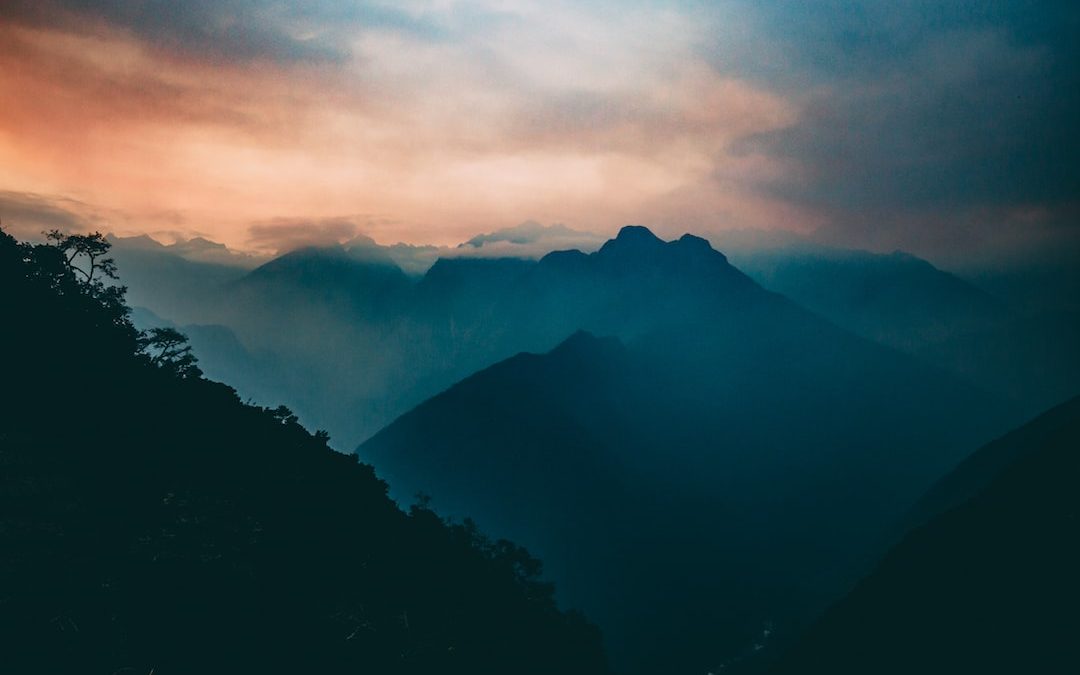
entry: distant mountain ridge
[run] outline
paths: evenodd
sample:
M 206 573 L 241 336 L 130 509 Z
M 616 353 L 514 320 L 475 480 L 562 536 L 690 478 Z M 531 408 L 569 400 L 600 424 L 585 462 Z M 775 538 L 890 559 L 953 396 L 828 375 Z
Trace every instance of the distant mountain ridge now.
M 552 253 L 528 272 L 516 271 L 493 315 L 512 318 L 488 334 L 507 341 L 519 330 L 536 341 L 573 332 L 546 354 L 518 354 L 466 378 L 402 416 L 357 449 L 396 485 L 399 499 L 423 491 L 449 513 L 471 513 L 485 527 L 519 539 L 543 553 L 567 600 L 593 613 L 605 630 L 617 659 L 630 673 L 693 672 L 715 666 L 745 646 L 768 619 L 788 625 L 825 600 L 823 588 L 841 588 L 881 544 L 870 533 L 883 531 L 934 479 L 1000 423 L 1001 408 L 989 397 L 942 372 L 856 337 L 757 285 L 697 237 L 663 242 L 644 229 L 628 228 L 594 254 Z M 687 579 L 668 566 L 692 551 L 695 562 Z M 662 632 L 656 625 L 656 616 L 669 617 Z
M 373 247 L 370 242 L 300 249 L 270 261 L 249 272 L 218 266 L 203 269 L 186 260 L 163 266 L 156 255 L 118 251 L 121 268 L 133 271 L 133 301 L 179 324 L 220 324 L 230 328 L 247 350 L 270 356 L 264 381 L 274 381 L 305 420 L 359 440 L 391 420 L 397 414 L 471 372 L 522 350 L 548 350 L 579 327 L 607 333 L 619 314 L 634 318 L 633 293 L 656 295 L 648 286 L 714 263 L 735 281 L 740 277 L 704 240 L 689 238 L 666 244 L 646 229 L 630 227 L 594 254 L 554 253 L 537 260 L 466 257 L 439 259 L 421 279 L 413 281 L 396 266 L 386 247 Z M 166 275 L 177 265 L 198 280 L 154 283 L 153 275 Z M 607 289 L 595 286 L 597 272 L 610 277 Z M 318 389 L 340 393 L 330 400 L 318 399 Z M 266 390 L 242 380 L 237 383 L 241 390 Z M 278 324 L 286 316 L 291 330 L 282 333 Z M 301 379 L 323 382 L 321 389 L 301 383 Z M 586 262 L 580 271 L 574 269 L 576 255 Z M 668 268 L 653 270 L 652 257 Z M 330 353 L 346 362 L 328 363 Z M 575 297 L 559 298 L 559 289 Z M 155 303 L 149 296 L 156 294 L 163 302 Z M 714 278 L 704 283 L 728 283 Z M 571 317 L 564 312 L 577 306 Z M 407 373 L 399 365 L 408 362 Z
M 900 349 L 912 349 L 923 343 L 943 338 L 959 329 L 972 330 L 1001 320 L 1005 313 L 1003 304 L 966 281 L 936 268 L 926 261 L 901 251 L 885 254 L 828 249 L 817 246 L 800 249 L 750 253 L 742 257 L 740 264 L 762 284 L 864 336 Z
M 270 358 L 276 381 L 304 420 L 349 440 L 376 433 L 357 451 L 389 476 L 403 502 L 422 490 L 450 514 L 475 516 L 486 529 L 522 540 L 544 555 L 567 600 L 597 609 L 620 662 L 644 673 L 713 669 L 755 643 L 765 623 L 789 632 L 835 596 L 889 542 L 883 533 L 940 474 L 1016 418 L 1015 411 L 945 372 L 863 338 L 760 286 L 698 236 L 663 242 L 645 227 L 630 227 L 592 253 L 555 251 L 538 260 L 440 260 L 419 281 L 397 275 L 383 256 L 313 248 L 222 285 L 225 291 L 202 301 L 203 323 L 227 323 L 245 347 Z M 673 569 L 664 551 L 679 551 L 694 569 Z M 673 617 L 661 631 L 654 617 Z
M 738 248 L 735 253 L 736 264 L 762 285 L 781 293 L 852 332 L 903 351 L 955 373 L 1011 400 L 1029 416 L 1070 396 L 1080 375 L 1080 351 L 1074 348 L 1080 337 L 1080 314 L 1068 304 L 1057 306 L 1072 294 L 1069 274 L 1047 273 L 1041 293 L 1036 293 L 1022 277 L 1009 282 L 977 277 L 977 284 L 939 269 L 924 260 L 900 251 L 888 254 L 825 247 L 802 242 L 776 248 Z M 982 290 L 982 283 L 1002 294 L 1001 299 Z M 1018 303 L 1014 293 L 1028 299 Z
M 747 286 L 742 274 L 704 239 L 690 235 L 664 243 L 646 228 L 630 226 L 592 253 L 561 250 L 537 260 L 476 257 L 439 258 L 420 278 L 396 272 L 394 250 L 360 237 L 341 246 L 303 249 L 283 256 L 252 272 L 221 266 L 195 268 L 192 263 L 166 264 L 156 257 L 148 262 L 119 250 L 117 256 L 131 288 L 131 300 L 179 324 L 218 324 L 228 326 L 247 350 L 267 356 L 265 372 L 255 383 L 242 379 L 235 384 L 244 392 L 272 391 L 291 404 L 307 423 L 331 429 L 339 437 L 358 443 L 414 405 L 469 374 L 520 351 L 546 352 L 578 328 L 621 337 L 647 331 L 661 319 L 686 321 L 698 310 L 700 296 Z M 825 311 L 825 317 L 866 337 L 899 346 L 946 369 L 956 370 L 999 392 L 1036 388 L 1053 370 L 1040 366 L 1037 375 L 1023 378 L 1023 364 L 1040 355 L 1022 356 L 1019 376 L 987 374 L 988 362 L 1001 360 L 996 354 L 1025 337 L 1003 342 L 992 334 L 972 348 L 938 339 L 981 323 L 944 321 L 940 318 L 980 311 L 986 296 L 923 262 L 903 256 L 852 254 L 837 261 L 834 254 L 813 253 L 821 281 L 803 285 L 801 268 L 791 279 L 793 297 Z M 872 286 L 898 289 L 868 294 L 855 319 L 845 318 L 851 310 L 809 302 L 801 290 L 819 288 L 833 299 L 859 293 L 874 278 Z M 917 281 L 923 277 L 958 286 L 948 302 L 928 303 L 939 283 Z M 759 281 L 765 280 L 755 262 L 739 252 Z M 1056 396 L 1059 388 L 1043 387 L 1043 398 Z M 517 237 L 510 230 L 494 239 Z M 1067 361 L 1059 379 L 1071 372 Z

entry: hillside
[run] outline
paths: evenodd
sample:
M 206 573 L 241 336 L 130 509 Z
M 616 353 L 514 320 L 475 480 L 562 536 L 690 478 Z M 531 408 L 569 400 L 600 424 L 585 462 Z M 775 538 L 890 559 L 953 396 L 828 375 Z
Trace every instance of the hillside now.
M 260 357 L 260 366 L 229 381 L 245 396 L 267 404 L 285 401 L 308 426 L 328 429 L 345 444 L 354 447 L 415 406 L 475 372 L 521 352 L 547 352 L 578 329 L 631 341 L 674 324 L 682 329 L 696 322 L 706 324 L 707 332 L 757 341 L 776 331 L 807 330 L 814 343 L 827 332 L 837 336 L 826 343 L 851 344 L 851 331 L 823 327 L 752 281 L 704 239 L 689 235 L 665 242 L 643 227 L 629 226 L 592 254 L 573 250 L 551 253 L 540 260 L 459 258 L 438 260 L 420 279 L 409 278 L 395 266 L 390 250 L 373 246 L 304 249 L 281 257 L 251 272 L 208 289 L 163 279 L 162 286 L 179 285 L 176 293 L 155 287 L 139 295 L 142 305 L 179 325 L 223 325 L 231 330 L 245 350 Z M 937 333 L 935 326 L 973 297 L 981 301 L 986 297 L 927 265 L 900 260 L 896 272 L 885 273 L 893 258 L 885 256 L 867 261 L 865 272 L 833 279 L 825 286 L 834 290 L 851 280 L 850 294 L 859 295 L 862 276 L 874 278 L 884 300 L 868 297 L 870 317 L 888 322 L 892 330 Z M 925 303 L 941 286 L 949 290 L 937 304 Z M 786 315 L 769 326 L 764 316 Z M 220 362 L 206 351 L 207 361 Z M 725 338 L 717 349 L 730 346 Z
M 1022 458 L 1037 449 L 1074 437 L 1076 427 L 1080 422 L 1080 401 L 1074 399 L 1045 412 L 1036 419 L 1006 434 L 974 452 L 935 484 L 918 502 L 910 515 L 910 522 L 914 525 L 919 525 L 968 501 L 982 492 L 994 481 Z
M 305 432 L 288 410 L 246 406 L 229 387 L 202 379 L 178 345 L 172 352 L 130 327 L 120 290 L 80 276 L 64 256 L 101 240 L 66 240 L 64 252 L 53 246 L 24 246 L 0 232 L 0 314 L 6 318 L 0 341 L 6 393 L 0 417 L 0 646 L 5 673 L 169 673 L 312 672 L 440 673 L 606 673 L 598 632 L 579 617 L 556 609 L 550 586 L 538 580 L 539 563 L 510 542 L 486 540 L 470 525 L 448 525 L 422 505 L 405 514 L 386 496 L 386 486 L 369 467 L 330 449 L 326 434 Z M 87 258 L 76 255 L 73 261 L 86 271 Z
M 390 479 L 399 498 L 425 491 L 440 509 L 474 516 L 485 529 L 522 542 L 542 555 L 566 602 L 585 610 L 604 630 L 614 662 L 632 673 L 692 673 L 715 667 L 752 645 L 767 622 L 787 631 L 829 601 L 860 573 L 885 542 L 883 533 L 937 477 L 989 436 L 1002 415 L 994 400 L 940 372 L 844 332 L 753 284 L 709 250 L 688 253 L 677 246 L 671 255 L 648 253 L 656 268 L 638 264 L 619 253 L 618 264 L 578 255 L 564 262 L 576 271 L 564 276 L 581 289 L 560 315 L 568 323 L 592 315 L 591 325 L 607 326 L 630 338 L 598 338 L 580 331 L 546 354 L 519 354 L 465 379 L 406 414 L 358 448 L 358 454 Z M 664 267 L 685 269 L 700 254 L 708 262 L 684 275 L 666 275 Z M 634 305 L 652 307 L 655 328 L 639 321 L 648 312 L 623 313 Z M 553 301 L 571 296 L 558 288 L 545 297 Z M 636 269 L 628 283 L 614 280 Z
M 910 351 L 960 333 L 987 327 L 1002 320 L 1007 314 L 1003 304 L 970 283 L 935 267 L 925 260 L 900 252 L 886 255 L 805 245 L 801 248 L 746 252 L 736 258 L 740 267 L 763 285 L 863 336 L 899 349 Z
M 755 280 L 854 333 L 905 352 L 921 360 L 958 375 L 1006 399 L 1025 416 L 1033 415 L 1073 395 L 1080 372 L 1080 352 L 1074 347 L 1080 340 L 1080 314 L 1075 309 L 1073 274 L 1047 269 L 1037 285 L 1022 278 L 995 279 L 974 275 L 979 285 L 932 266 L 929 262 L 899 251 L 888 255 L 818 246 L 804 242 L 777 248 L 736 248 L 735 263 Z M 995 295 L 982 290 L 984 283 Z
M 1080 515 L 1080 398 L 1075 398 L 979 451 L 943 480 L 928 498 L 934 506 L 945 510 L 910 533 L 849 596 L 828 612 L 775 669 L 775 674 L 828 673 L 1073 673 L 1080 669 L 1080 655 L 1075 638 L 1080 625 L 1076 609 L 1080 605 L 1078 519 Z

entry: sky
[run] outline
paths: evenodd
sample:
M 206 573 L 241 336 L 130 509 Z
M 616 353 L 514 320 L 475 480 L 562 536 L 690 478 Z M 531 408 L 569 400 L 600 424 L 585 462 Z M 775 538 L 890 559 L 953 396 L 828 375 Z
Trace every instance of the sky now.
M 645 224 L 666 237 L 689 231 L 711 237 L 729 231 L 791 232 L 833 244 L 882 250 L 902 249 L 934 259 L 1000 255 L 1075 245 L 1080 238 L 1080 52 L 1073 43 L 1080 32 L 1080 9 L 1068 2 L 843 1 L 742 0 L 701 2 L 512 0 L 286 1 L 276 0 L 5 0 L 0 9 L 0 220 L 17 235 L 50 227 L 151 235 L 164 241 L 200 235 L 242 250 L 274 251 L 303 241 L 370 236 L 383 243 L 454 245 L 483 233 L 529 221 L 606 235 L 629 223 Z

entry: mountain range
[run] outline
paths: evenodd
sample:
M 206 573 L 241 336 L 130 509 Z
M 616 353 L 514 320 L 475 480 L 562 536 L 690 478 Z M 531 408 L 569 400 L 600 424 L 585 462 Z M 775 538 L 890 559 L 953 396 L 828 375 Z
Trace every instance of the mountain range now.
M 1072 395 L 1080 375 L 1080 356 L 1074 346 L 1080 341 L 1080 295 L 1076 291 L 1075 273 L 1050 266 L 1034 284 L 1029 273 L 1004 271 L 973 273 L 974 282 L 936 268 L 926 261 L 899 251 L 887 255 L 801 243 L 771 248 L 737 248 L 736 263 L 754 279 L 856 334 L 895 348 L 960 375 L 1007 399 L 1030 416 Z
M 403 269 L 400 256 L 430 256 L 358 238 L 343 246 L 301 248 L 266 261 L 240 257 L 209 242 L 112 241 L 123 279 L 138 304 L 130 319 L 115 288 L 79 283 L 51 247 L 3 243 L 5 283 L 23 290 L 4 299 L 15 328 L 4 335 L 11 371 L 26 391 L 4 411 L 1 534 L 6 537 L 4 627 L 23 664 L 39 649 L 56 653 L 40 667 L 51 672 L 81 662 L 190 672 L 212 654 L 226 671 L 291 663 L 315 649 L 327 668 L 362 666 L 390 672 L 547 672 L 604 672 L 597 633 L 568 607 L 581 610 L 602 629 L 607 653 L 619 673 L 881 671 L 872 658 L 900 649 L 907 621 L 927 624 L 904 663 L 910 668 L 940 652 L 940 672 L 960 668 L 980 636 L 997 635 L 1001 663 L 1022 664 L 1036 636 L 1019 626 L 995 633 L 978 618 L 994 614 L 984 597 L 995 579 L 1008 587 L 1000 606 L 1017 610 L 1000 622 L 1045 609 L 1067 633 L 1069 616 L 1023 595 L 1019 579 L 1045 572 L 1040 598 L 1057 586 L 1068 599 L 1069 481 L 1075 477 L 1075 401 L 973 454 L 969 451 L 1020 421 L 1036 403 L 1072 386 L 1072 362 L 1061 344 L 1044 344 L 1040 356 L 1056 373 L 1037 369 L 1031 315 L 911 256 L 820 250 L 740 256 L 747 275 L 699 236 L 663 241 L 646 228 L 630 226 L 592 252 L 558 250 L 535 260 L 462 255 L 437 259 L 423 274 Z M 183 366 L 173 372 L 146 351 L 156 333 L 137 334 L 134 327 L 186 331 L 209 379 L 237 382 L 239 395 Z M 331 452 L 327 433 L 307 434 L 300 421 L 344 432 L 343 448 L 363 439 L 352 458 Z M 525 226 L 520 232 L 488 235 L 461 247 L 466 251 L 533 236 Z M 951 654 L 944 637 L 948 617 L 968 622 Z M 91 397 L 74 406 L 54 396 L 77 381 Z M 238 659 L 260 634 L 276 637 L 250 664 Z M 125 427 L 108 420 L 113 405 L 135 411 Z M 983 353 L 962 346 L 975 335 L 987 335 Z M 1028 342 L 1004 368 L 1000 350 Z M 227 625 L 242 625 L 234 640 L 214 641 Z M 941 621 L 917 615 L 940 599 Z M 844 649 L 853 634 L 874 649 Z M 186 640 L 201 645 L 189 658 L 178 646 Z M 147 621 L 153 602 L 165 609 L 159 621 Z
M 135 297 L 184 317 L 192 326 L 218 325 L 244 347 L 246 370 L 229 372 L 242 394 L 284 399 L 306 421 L 346 440 L 367 439 L 356 452 L 390 481 L 393 496 L 405 504 L 423 492 L 447 515 L 473 518 L 487 530 L 522 542 L 542 555 L 564 601 L 599 620 L 617 663 L 629 672 L 695 671 L 727 664 L 758 642 L 766 624 L 775 639 L 789 637 L 861 574 L 888 545 L 917 496 L 971 449 L 1017 422 L 1041 400 L 999 378 L 1000 371 L 950 358 L 947 345 L 1019 320 L 1009 307 L 976 287 L 917 258 L 817 248 L 739 254 L 748 276 L 699 236 L 664 242 L 644 227 L 628 226 L 594 252 L 557 251 L 536 260 L 463 256 L 439 259 L 419 278 L 402 271 L 390 249 L 362 239 L 344 246 L 299 249 L 249 270 L 223 265 L 202 276 L 212 287 Z M 677 569 L 689 556 L 694 550 L 695 573 Z M 654 620 L 661 614 L 672 618 L 662 630 Z
M 371 244 L 300 249 L 230 278 L 219 269 L 214 292 L 186 294 L 178 312 L 203 324 L 225 325 L 261 367 L 238 380 L 241 392 L 278 393 L 308 422 L 348 439 L 371 437 L 356 452 L 388 479 L 399 502 L 425 492 L 448 515 L 475 518 L 486 530 L 524 542 L 542 555 L 566 602 L 600 621 L 616 658 L 647 673 L 673 667 L 669 646 L 677 643 L 680 669 L 712 668 L 748 648 L 766 622 L 791 632 L 849 583 L 889 541 L 886 532 L 924 489 L 968 451 L 1020 419 L 1021 409 L 899 349 L 913 346 L 866 328 L 886 317 L 919 339 L 955 306 L 967 306 L 973 323 L 996 320 L 997 303 L 963 282 L 909 257 L 844 257 L 818 274 L 817 288 L 873 286 L 881 291 L 843 316 L 835 304 L 816 306 L 835 315 L 827 319 L 759 285 L 698 236 L 662 241 L 646 228 L 629 226 L 594 252 L 562 251 L 533 259 L 441 258 L 418 280 L 401 271 L 386 248 Z M 698 551 L 696 575 L 665 567 L 664 546 Z M 924 297 L 940 297 L 939 307 L 904 314 Z M 684 618 L 657 630 L 656 613 Z M 956 325 L 932 332 L 933 340 L 960 330 Z M 646 598 L 633 591 L 651 586 Z
M 114 251 L 133 306 L 142 307 L 177 325 L 221 325 L 232 331 L 239 342 L 262 366 L 230 381 L 245 395 L 264 402 L 287 401 L 307 424 L 329 429 L 349 446 L 361 442 L 412 407 L 472 373 L 520 351 L 548 351 L 578 328 L 617 336 L 635 320 L 644 325 L 657 322 L 649 303 L 601 307 L 600 313 L 622 313 L 621 324 L 578 310 L 569 321 L 565 314 L 593 294 L 592 307 L 602 304 L 574 264 L 585 253 L 557 252 L 539 260 L 463 256 L 438 258 L 422 276 L 415 276 L 420 257 L 402 258 L 399 246 L 380 246 L 362 237 L 341 246 L 297 250 L 250 270 L 252 259 L 240 257 L 226 265 L 218 254 L 212 262 L 141 239 L 115 239 Z M 1072 375 L 1080 370 L 1066 344 L 1053 333 L 1055 349 L 1037 349 L 1049 331 L 1012 313 L 980 333 L 972 333 L 981 321 L 945 321 L 946 317 L 986 316 L 998 303 L 958 279 L 909 257 L 839 254 L 817 249 L 813 256 L 829 261 L 822 281 L 800 283 L 798 274 L 784 288 L 785 294 L 846 329 L 959 374 L 1030 412 L 1029 400 L 1052 401 L 1067 395 Z M 632 251 L 623 234 L 604 256 L 610 265 L 626 266 L 618 284 L 637 284 L 635 292 L 651 293 L 650 283 L 667 284 L 682 271 L 673 268 L 647 279 L 635 273 Z M 803 288 L 824 288 L 818 295 L 865 297 L 854 318 L 828 304 L 816 304 L 797 292 Z M 768 289 L 775 279 L 762 261 L 740 248 L 738 260 Z M 512 240 L 525 234 L 513 230 L 486 236 L 494 240 Z M 906 331 L 907 335 L 932 335 L 932 340 L 891 339 Z M 1003 340 L 997 326 L 1012 326 L 1011 337 Z M 805 249 L 791 249 L 784 259 L 795 259 Z M 704 241 L 692 236 L 674 248 L 687 250 L 686 242 Z M 707 286 L 690 289 L 689 296 L 709 291 Z M 963 348 L 974 340 L 982 351 Z M 954 289 L 937 299 L 941 286 Z M 204 361 L 220 361 L 204 350 Z M 1017 358 L 1000 358 L 1011 349 Z M 771 261 L 778 253 L 760 252 Z M 413 273 L 400 270 L 407 261 Z
M 386 476 L 400 500 L 422 491 L 449 515 L 471 515 L 486 529 L 521 541 L 543 557 L 565 600 L 600 622 L 618 664 L 629 672 L 696 672 L 717 666 L 750 646 L 767 622 L 789 632 L 853 578 L 887 541 L 881 535 L 936 478 L 971 449 L 1003 428 L 1009 407 L 952 375 L 843 330 L 781 296 L 765 291 L 697 236 L 665 243 L 643 228 L 627 228 L 595 253 L 552 253 L 507 282 L 483 336 L 496 344 L 541 343 L 583 327 L 546 354 L 521 353 L 471 376 L 405 414 L 358 448 L 358 454 Z

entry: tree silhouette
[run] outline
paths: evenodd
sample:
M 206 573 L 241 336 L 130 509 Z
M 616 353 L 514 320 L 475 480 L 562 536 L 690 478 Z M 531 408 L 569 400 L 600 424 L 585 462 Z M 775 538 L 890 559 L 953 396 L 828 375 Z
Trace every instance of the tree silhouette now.
M 289 409 L 245 405 L 229 386 L 200 378 L 185 338 L 175 329 L 137 332 L 128 319 L 121 286 L 101 282 L 114 276 L 105 239 L 57 237 L 42 245 L 20 243 L 0 229 L 0 363 L 6 388 L 0 421 L 0 671 L 31 675 L 128 672 L 214 675 L 239 673 L 356 672 L 414 675 L 433 673 L 481 675 L 602 675 L 606 671 L 599 633 L 578 615 L 559 611 L 547 586 L 528 575 L 533 566 L 521 550 L 484 541 L 474 529 L 449 523 L 430 511 L 402 512 L 370 466 L 332 449 L 326 433 L 309 434 Z M 67 396 L 73 383 L 89 383 L 90 396 Z
M 105 311 L 99 313 L 99 317 L 107 317 L 117 328 L 134 331 L 127 317 L 131 310 L 125 304 L 126 287 L 116 283 L 104 283 L 106 279 L 114 282 L 118 280 L 116 263 L 108 254 L 112 244 L 98 232 L 86 235 L 69 235 L 55 229 L 44 233 L 47 241 L 45 245 L 15 244 L 16 248 L 21 251 L 29 275 L 44 281 L 55 291 L 63 295 L 81 295 L 94 301 Z
M 149 358 L 152 365 L 165 369 L 180 377 L 199 377 L 203 374 L 196 364 L 197 360 L 192 351 L 187 337 L 177 329 L 166 327 L 158 327 L 141 332 L 139 340 L 140 350 Z
M 81 275 L 87 285 L 94 285 L 97 274 L 112 279 L 118 279 L 117 270 L 114 259 L 106 257 L 112 245 L 98 231 L 87 235 L 67 234 L 55 229 L 44 233 L 48 241 L 63 252 L 67 266 L 73 271 Z M 97 282 L 101 284 L 100 277 Z

